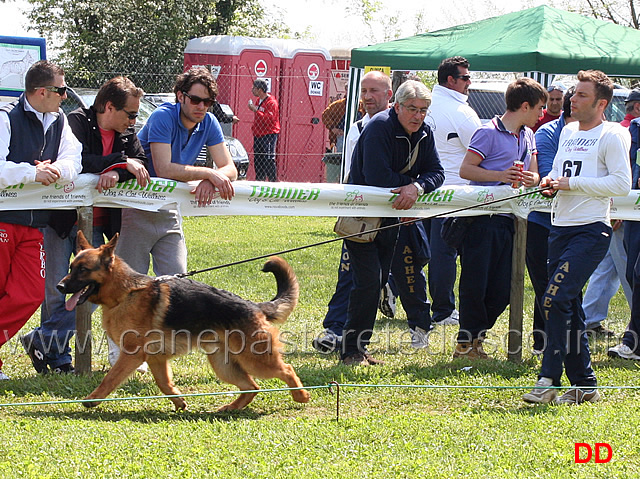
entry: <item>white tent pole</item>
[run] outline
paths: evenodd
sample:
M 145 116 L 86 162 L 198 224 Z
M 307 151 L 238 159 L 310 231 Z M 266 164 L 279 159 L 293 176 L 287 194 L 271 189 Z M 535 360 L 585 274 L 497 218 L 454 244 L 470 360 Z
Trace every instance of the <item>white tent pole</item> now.
M 347 100 L 344 127 L 344 136 L 346 140 L 349 128 L 356 121 L 358 108 L 360 97 L 360 82 L 364 73 L 364 69 L 355 67 L 350 67 L 348 92 L 347 93 Z M 340 172 L 340 183 L 342 183 L 344 179 L 344 169 L 345 163 L 344 156 L 346 148 L 343 148 Z

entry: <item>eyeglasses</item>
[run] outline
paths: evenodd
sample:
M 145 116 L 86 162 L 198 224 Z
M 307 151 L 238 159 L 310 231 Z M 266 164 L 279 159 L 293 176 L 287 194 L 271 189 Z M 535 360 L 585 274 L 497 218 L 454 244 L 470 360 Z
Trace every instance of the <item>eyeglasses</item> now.
M 414 106 L 407 106 L 403 104 L 401 104 L 412 116 L 417 114 L 418 113 L 422 116 L 426 116 L 427 112 L 428 112 L 428 108 L 418 108 Z
M 462 79 L 463 81 L 467 81 L 471 80 L 471 76 L 469 74 L 461 75 L 460 76 L 459 74 L 454 76 L 455 79 Z
M 559 86 L 557 85 L 552 85 L 547 88 L 547 92 L 552 92 L 555 90 L 563 92 L 565 91 Z
M 54 86 L 43 86 L 39 87 L 35 87 L 34 90 L 38 89 L 43 88 L 48 91 L 56 93 L 60 96 L 64 96 L 65 95 L 67 90 L 67 86 L 58 87 Z
M 129 120 L 134 120 L 139 116 L 139 112 L 130 112 L 122 108 L 123 109 L 119 109 L 127 114 Z
M 188 97 L 192 105 L 196 106 L 200 104 L 201 103 L 203 103 L 206 108 L 210 107 L 214 104 L 215 100 L 216 99 L 208 98 L 202 98 L 198 96 L 192 95 L 188 93 L 183 91 L 182 93 L 187 97 Z

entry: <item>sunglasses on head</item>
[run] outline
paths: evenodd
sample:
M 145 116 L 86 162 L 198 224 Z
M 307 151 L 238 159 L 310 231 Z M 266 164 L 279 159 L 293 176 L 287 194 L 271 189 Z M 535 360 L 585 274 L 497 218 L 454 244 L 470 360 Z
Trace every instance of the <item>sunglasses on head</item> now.
M 460 79 L 462 79 L 464 81 L 469 81 L 471 78 L 472 77 L 468 74 L 464 74 L 466 75 L 457 75 L 453 78 Z
M 123 108 L 119 110 L 126 112 L 125 113 L 127 114 L 129 120 L 134 120 L 139 116 L 139 112 L 129 112 Z
M 190 95 L 189 93 L 183 91 L 182 93 L 189 99 L 192 105 L 196 106 L 200 104 L 201 102 L 203 103 L 205 107 L 209 108 L 210 107 L 214 104 L 215 100 L 216 99 L 208 98 L 202 98 L 198 96 L 194 95 Z
M 56 93 L 61 96 L 64 96 L 67 90 L 67 86 L 58 87 L 54 86 L 41 86 L 43 87 L 39 87 L 33 88 L 36 90 L 40 88 L 43 88 L 48 91 Z

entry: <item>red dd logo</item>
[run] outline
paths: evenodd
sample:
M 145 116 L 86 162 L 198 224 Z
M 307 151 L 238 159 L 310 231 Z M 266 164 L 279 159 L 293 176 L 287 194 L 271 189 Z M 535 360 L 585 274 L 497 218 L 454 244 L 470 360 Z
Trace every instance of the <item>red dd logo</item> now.
M 612 447 L 607 443 L 595 443 L 593 449 L 588 443 L 575 443 L 574 462 L 582 464 L 590 462 L 595 455 L 594 463 L 607 463 L 611 461 L 613 454 Z M 606 457 L 601 455 L 602 448 L 606 450 Z M 581 457 L 581 450 L 586 451 L 586 457 Z

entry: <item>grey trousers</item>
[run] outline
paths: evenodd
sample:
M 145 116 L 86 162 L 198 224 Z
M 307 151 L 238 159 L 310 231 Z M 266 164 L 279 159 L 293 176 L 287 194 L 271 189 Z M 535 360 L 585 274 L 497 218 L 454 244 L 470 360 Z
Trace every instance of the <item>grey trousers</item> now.
M 176 208 L 152 212 L 129 208 L 122 211 L 122 223 L 120 237 L 116 249 L 116 254 L 120 257 L 136 271 L 144 274 L 148 273 L 150 260 L 149 255 L 153 257 L 153 271 L 156 276 L 177 274 L 187 272 L 187 251 L 182 226 L 182 218 Z

